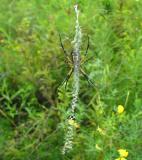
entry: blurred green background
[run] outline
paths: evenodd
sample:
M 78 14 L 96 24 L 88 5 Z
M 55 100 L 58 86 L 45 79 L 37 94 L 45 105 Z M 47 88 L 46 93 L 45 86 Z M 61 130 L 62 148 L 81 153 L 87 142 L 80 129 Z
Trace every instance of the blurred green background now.
M 98 160 L 112 160 L 119 157 L 117 150 L 124 147 L 129 153 L 127 160 L 142 160 L 142 80 L 142 2 L 139 0 L 75 0 L 0 0 L 0 159 L 3 160 Z M 61 152 L 64 142 L 64 137 L 66 133 L 66 125 L 64 123 L 68 116 L 67 111 L 70 105 L 72 89 L 72 78 L 70 79 L 66 90 L 60 85 L 68 73 L 69 69 L 65 62 L 65 57 L 60 45 L 59 34 L 61 35 L 65 47 L 69 55 L 73 47 L 71 43 L 75 33 L 75 21 L 74 4 L 79 4 L 80 15 L 79 19 L 83 35 L 81 51 L 81 57 L 83 57 L 87 46 L 87 34 L 90 38 L 90 45 L 87 57 L 93 56 L 91 60 L 84 64 L 83 67 L 89 77 L 97 86 L 95 89 L 89 86 L 86 80 L 81 75 L 80 80 L 80 87 L 79 104 L 76 111 L 77 123 L 81 126 L 75 130 L 73 151 L 63 156 Z M 124 111 L 121 115 L 117 113 L 117 105 L 124 105 Z M 102 132 L 97 129 L 102 128 Z

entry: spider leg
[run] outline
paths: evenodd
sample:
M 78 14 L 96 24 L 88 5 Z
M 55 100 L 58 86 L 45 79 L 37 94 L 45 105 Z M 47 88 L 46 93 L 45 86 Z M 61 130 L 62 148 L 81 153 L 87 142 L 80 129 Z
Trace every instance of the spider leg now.
M 67 55 L 68 57 L 66 50 L 65 51 L 62 41 L 60 33 L 59 35 L 60 43 L 63 51 L 66 57 Z
M 71 63 L 71 61 L 68 54 L 67 53 L 67 52 L 64 47 L 60 33 L 59 36 L 61 47 L 64 53 L 66 60 L 67 63 Z M 72 52 L 73 52 L 73 51 L 72 50 Z
M 89 35 L 88 37 L 88 42 L 87 47 L 85 53 L 85 57 L 87 55 L 89 47 Z
M 85 79 L 87 80 L 88 84 L 94 87 L 96 87 L 93 83 L 85 72 L 81 67 L 80 70 Z
M 95 57 L 93 56 L 89 57 L 88 59 L 84 60 L 81 61 L 81 64 L 84 64 L 89 61 L 93 59 Z
M 68 82 L 68 81 L 70 78 L 73 72 L 73 68 L 71 68 L 66 77 L 63 81 L 61 85 L 63 85 L 65 82 L 65 90 Z

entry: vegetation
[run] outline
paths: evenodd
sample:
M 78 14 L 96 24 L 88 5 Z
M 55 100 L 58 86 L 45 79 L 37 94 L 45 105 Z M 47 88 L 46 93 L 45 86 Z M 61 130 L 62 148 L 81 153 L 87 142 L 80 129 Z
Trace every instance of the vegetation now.
M 3 160 L 98 160 L 142 160 L 142 94 L 142 49 L 141 45 L 142 41 L 142 2 L 139 0 L 77 0 L 28 0 L 0 0 L 0 85 L 0 159 Z M 70 78 L 66 89 L 60 85 L 66 76 L 69 70 L 65 62 L 65 57 L 60 44 L 59 35 L 60 34 L 67 52 L 70 53 L 73 47 L 71 43 L 75 33 L 75 15 L 73 5 L 78 2 L 80 13 L 79 19 L 83 35 L 81 50 L 82 59 L 87 46 L 87 40 L 88 34 L 90 39 L 90 45 L 87 56 L 93 58 L 82 66 L 96 87 L 94 88 L 88 84 L 86 80 L 81 76 L 80 83 L 79 104 L 76 110 L 76 120 L 68 122 L 74 126 L 75 132 L 73 149 L 63 156 L 61 151 L 64 144 L 67 127 L 65 122 L 68 117 L 68 112 L 72 96 L 72 77 Z

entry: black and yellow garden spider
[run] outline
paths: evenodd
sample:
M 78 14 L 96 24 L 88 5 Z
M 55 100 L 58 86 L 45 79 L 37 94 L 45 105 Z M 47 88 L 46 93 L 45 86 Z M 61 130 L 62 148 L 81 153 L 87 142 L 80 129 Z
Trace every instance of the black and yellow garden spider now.
M 61 36 L 59 33 L 60 44 L 62 49 L 64 53 L 65 59 L 66 57 L 65 61 L 69 68 L 70 68 L 68 73 L 67 75 L 61 84 L 61 86 L 64 85 L 65 82 L 65 88 L 66 88 L 68 81 L 70 78 L 74 70 L 74 66 L 73 55 L 73 50 L 69 53 L 71 54 L 68 54 L 64 47 L 63 43 L 62 42 Z M 90 79 L 84 70 L 83 71 L 82 65 L 84 64 L 93 58 L 94 57 L 91 57 L 87 59 L 86 58 L 88 52 L 89 46 L 89 35 L 88 38 L 88 42 L 86 50 L 83 59 L 81 56 L 80 59 L 80 63 L 79 70 L 80 72 L 87 81 L 90 86 L 95 87 L 96 87 L 92 81 Z

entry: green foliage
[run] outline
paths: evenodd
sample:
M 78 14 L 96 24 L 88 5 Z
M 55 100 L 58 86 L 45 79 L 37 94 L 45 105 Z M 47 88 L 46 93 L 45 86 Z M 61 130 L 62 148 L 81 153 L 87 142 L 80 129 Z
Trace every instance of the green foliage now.
M 142 97 L 142 49 L 141 45 L 142 41 L 142 21 L 142 2 L 137 0 L 131 0 L 127 1 L 123 0 L 81 0 L 51 0 L 17 0 L 0 0 L 0 83 L 0 160 L 7 160 L 67 160 L 71 159 L 76 160 L 106 160 L 115 159 L 119 157 L 117 150 L 120 148 L 126 149 L 129 153 L 127 160 L 142 160 L 141 148 L 142 148 Z M 83 40 L 81 48 L 81 57 L 84 53 L 87 45 L 87 34 L 90 38 L 90 46 L 87 57 L 94 57 L 83 65 L 91 80 L 98 86 L 94 89 L 87 84 L 83 77 L 80 77 L 80 91 L 78 108 L 76 110 L 77 123 L 81 126 L 77 128 L 74 138 L 74 146 L 72 151 L 68 154 L 64 156 L 60 153 L 64 144 L 64 135 L 67 127 L 65 122 L 68 117 L 68 111 L 71 102 L 72 84 L 72 78 L 70 79 L 66 90 L 60 85 L 67 74 L 68 69 L 65 63 L 65 58 L 60 45 L 58 33 L 61 34 L 67 52 L 70 53 L 73 47 L 71 43 L 73 39 L 75 31 L 75 15 L 73 6 L 77 2 L 79 5 L 80 15 L 79 19 L 83 34 Z M 124 112 L 120 114 L 117 111 L 117 105 L 124 105 Z

